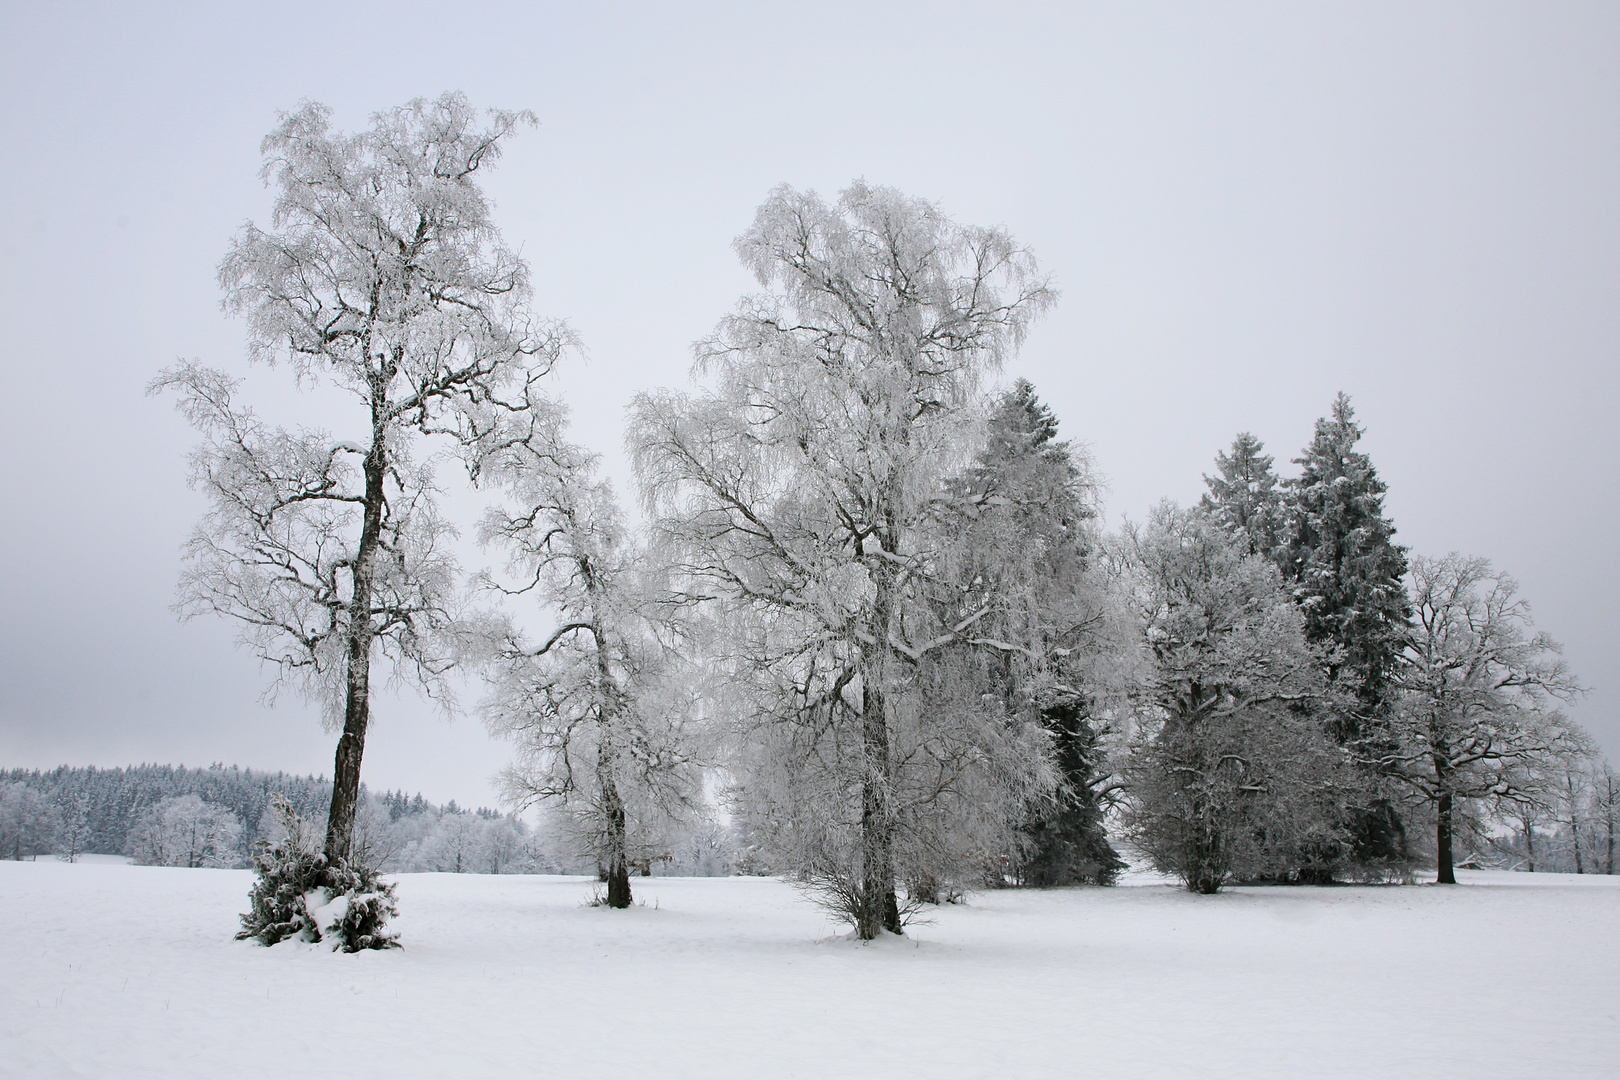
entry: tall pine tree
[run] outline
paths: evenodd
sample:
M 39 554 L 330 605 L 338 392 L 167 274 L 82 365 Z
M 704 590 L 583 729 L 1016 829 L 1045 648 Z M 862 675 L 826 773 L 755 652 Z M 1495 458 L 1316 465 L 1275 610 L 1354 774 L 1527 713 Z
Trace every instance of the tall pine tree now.
M 1349 705 L 1329 723 L 1329 732 L 1340 744 L 1374 755 L 1387 740 L 1396 669 L 1412 612 L 1402 581 L 1408 568 L 1405 548 L 1393 542 L 1395 529 L 1384 513 L 1383 498 L 1387 490 L 1366 454 L 1354 449 L 1362 434 L 1347 396 L 1341 392 L 1335 399 L 1330 417 L 1317 420 L 1314 438 L 1299 459 L 1301 475 L 1284 482 L 1287 516 L 1275 558 L 1305 617 L 1307 640 L 1339 648 L 1329 675 L 1344 692 Z M 1404 830 L 1392 803 L 1382 801 L 1365 809 L 1351 825 L 1358 862 L 1396 859 L 1404 854 Z

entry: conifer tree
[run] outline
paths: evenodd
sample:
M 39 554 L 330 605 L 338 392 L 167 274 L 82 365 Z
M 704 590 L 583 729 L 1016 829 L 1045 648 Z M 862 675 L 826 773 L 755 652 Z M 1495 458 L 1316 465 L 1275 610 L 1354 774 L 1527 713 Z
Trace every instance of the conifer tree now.
M 959 505 L 974 509 L 960 524 L 961 555 L 955 568 L 966 610 L 990 609 L 980 626 L 985 634 L 1020 646 L 1002 653 L 996 685 L 984 688 L 1005 697 L 1009 711 L 1031 710 L 1048 736 L 1058 784 L 1032 801 L 1022 828 L 1024 847 L 1015 874 L 1026 885 L 1107 884 L 1124 865 L 1108 841 L 1096 789 L 1107 773 L 1091 711 L 1097 692 L 1093 664 L 1107 607 L 1091 566 L 1097 545 L 1095 487 L 1085 456 L 1058 436 L 1057 419 L 1022 378 L 1002 398 L 990 421 L 986 447 L 961 483 Z
M 1296 461 L 1302 474 L 1284 482 L 1287 516 L 1276 557 L 1284 578 L 1305 615 L 1306 638 L 1314 645 L 1338 647 L 1328 671 L 1350 705 L 1328 720 L 1329 734 L 1367 760 L 1382 757 L 1391 745 L 1388 731 L 1397 665 L 1410 628 L 1411 608 L 1402 581 L 1408 569 L 1406 549 L 1392 541 L 1396 530 L 1383 511 L 1386 489 L 1367 455 L 1354 449 L 1362 434 L 1347 396 L 1341 392 L 1335 399 L 1330 417 L 1317 420 L 1313 441 Z M 1381 800 L 1357 814 L 1351 830 L 1355 840 L 1354 858 L 1364 862 L 1398 858 L 1404 850 L 1404 829 L 1392 803 Z
M 1234 440 L 1230 453 L 1218 452 L 1216 459 L 1218 476 L 1203 476 L 1209 490 L 1201 499 L 1201 508 L 1227 532 L 1243 531 L 1248 541 L 1248 553 L 1270 556 L 1277 549 L 1285 517 L 1282 494 L 1271 456 L 1263 453 L 1264 444 L 1252 434 L 1243 431 Z

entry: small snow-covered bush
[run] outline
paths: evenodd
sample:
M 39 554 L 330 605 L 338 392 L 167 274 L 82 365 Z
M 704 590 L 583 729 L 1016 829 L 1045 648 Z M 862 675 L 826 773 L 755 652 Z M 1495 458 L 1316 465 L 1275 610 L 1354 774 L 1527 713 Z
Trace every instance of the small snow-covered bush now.
M 262 841 L 252 860 L 257 876 L 250 894 L 250 910 L 243 915 L 239 939 L 255 939 L 267 946 L 289 939 L 311 942 L 326 941 L 345 952 L 398 947 L 397 936 L 385 930 L 387 921 L 397 913 L 392 884 L 381 881 L 377 870 L 363 866 L 331 864 L 318 847 L 318 833 L 310 823 L 299 817 L 287 801 L 276 796 L 272 804 L 281 835 Z

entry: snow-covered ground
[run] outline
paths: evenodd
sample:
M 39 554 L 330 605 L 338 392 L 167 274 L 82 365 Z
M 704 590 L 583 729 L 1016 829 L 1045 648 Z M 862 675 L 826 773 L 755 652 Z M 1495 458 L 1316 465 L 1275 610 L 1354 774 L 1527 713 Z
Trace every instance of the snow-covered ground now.
M 248 872 L 40 862 L 0 864 L 0 1075 L 22 1077 L 520 1078 L 1183 1077 L 1615 1077 L 1620 1067 L 1620 879 L 1466 872 L 1460 887 L 1244 888 L 1205 898 L 1164 886 L 984 893 L 937 912 L 907 938 L 856 944 L 780 882 L 757 879 L 634 879 L 639 905 L 625 912 L 583 906 L 595 883 L 576 878 L 407 875 L 398 884 L 404 950 L 348 956 L 311 946 L 261 947 L 231 940 L 249 885 Z

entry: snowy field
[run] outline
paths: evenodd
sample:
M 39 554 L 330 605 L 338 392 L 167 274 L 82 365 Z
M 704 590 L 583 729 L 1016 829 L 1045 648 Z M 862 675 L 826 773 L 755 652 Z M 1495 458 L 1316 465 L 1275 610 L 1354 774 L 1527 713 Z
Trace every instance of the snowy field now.
M 900 938 L 864 945 L 846 939 L 788 886 L 766 879 L 634 879 L 639 906 L 623 912 L 583 906 L 595 883 L 580 878 L 405 875 L 398 884 L 404 950 L 345 957 L 314 946 L 261 947 L 231 940 L 249 885 L 248 872 L 40 862 L 0 864 L 0 1074 L 9 1077 L 555 1078 L 1358 1077 L 1620 1077 L 1620 879 L 1466 872 L 1460 887 L 1246 888 L 1207 898 L 1163 886 L 979 893 Z

